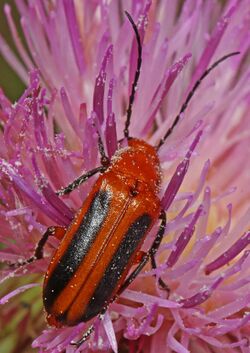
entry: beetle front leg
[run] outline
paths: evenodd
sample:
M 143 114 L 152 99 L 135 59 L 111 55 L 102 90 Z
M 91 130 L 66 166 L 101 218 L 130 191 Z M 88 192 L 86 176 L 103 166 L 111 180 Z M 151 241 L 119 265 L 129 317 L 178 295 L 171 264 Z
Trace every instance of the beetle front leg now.
M 101 173 L 105 171 L 107 167 L 101 166 L 98 167 L 93 169 L 82 175 L 76 179 L 74 181 L 64 188 L 62 188 L 55 193 L 60 196 L 70 193 L 78 187 L 87 180 L 94 175 L 99 172 Z

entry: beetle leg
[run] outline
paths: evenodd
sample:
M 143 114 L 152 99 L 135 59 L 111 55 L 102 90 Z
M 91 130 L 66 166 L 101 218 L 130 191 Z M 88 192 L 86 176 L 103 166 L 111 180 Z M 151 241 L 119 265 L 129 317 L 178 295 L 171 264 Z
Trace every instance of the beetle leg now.
M 9 265 L 12 267 L 18 268 L 33 262 L 34 261 L 43 258 L 43 249 L 48 239 L 51 235 L 55 236 L 57 239 L 61 240 L 66 232 L 66 227 L 52 226 L 47 229 L 47 230 L 43 235 L 39 241 L 37 245 L 33 256 L 32 256 L 28 259 L 24 260 L 24 261 Z
M 145 255 L 146 255 L 146 252 L 140 250 L 140 251 L 137 252 L 136 257 L 134 260 L 133 264 L 135 265 L 140 263 Z
M 96 131 L 98 135 L 98 147 L 101 158 L 101 163 L 103 167 L 108 167 L 110 163 L 110 159 L 106 156 L 103 142 L 102 141 L 101 137 L 99 133 L 99 131 Z
M 139 264 L 142 260 L 146 253 L 143 251 L 139 251 L 136 255 L 136 257 L 133 263 L 135 266 L 135 264 Z M 169 288 L 165 282 L 159 276 L 158 281 L 158 283 L 160 287 L 168 292 L 169 292 Z M 153 269 L 156 269 L 157 267 L 156 260 L 154 255 L 151 255 L 151 265 Z
M 165 230 L 166 222 L 166 216 L 165 211 L 162 211 L 159 218 L 162 220 L 156 237 L 151 247 L 148 252 L 144 254 L 139 265 L 137 267 L 129 276 L 122 285 L 119 290 L 117 294 L 118 295 L 124 291 L 133 281 L 149 260 L 150 259 L 154 256 L 158 249 L 163 238 Z
M 98 138 L 98 147 L 101 158 L 101 163 L 103 167 L 105 167 L 109 166 L 110 162 L 110 160 L 107 155 L 106 157 L 105 151 L 104 144 L 101 137 L 99 130 L 96 125 L 94 121 L 93 124 L 93 125 L 97 134 Z
M 70 344 L 78 347 L 86 341 L 87 341 L 92 333 L 95 329 L 94 324 L 91 324 L 87 330 L 85 332 L 81 338 L 77 341 L 76 342 L 72 341 Z M 101 322 L 102 321 L 106 312 L 108 307 L 105 307 L 98 316 L 98 318 Z
M 35 258 L 33 259 L 39 259 L 43 258 L 43 249 L 48 239 L 51 235 L 55 237 L 59 240 L 62 240 L 65 234 L 67 229 L 66 227 L 56 226 L 52 226 L 47 229 L 47 230 L 43 235 L 39 242 L 38 243 L 33 257 Z
M 72 341 L 70 344 L 76 346 L 77 348 L 86 341 L 87 341 L 90 336 L 94 330 L 94 325 L 92 325 L 94 324 L 90 325 L 88 329 L 85 332 L 81 338 L 77 341 L 76 342 Z
M 62 188 L 55 193 L 60 196 L 61 196 L 69 193 L 74 190 L 84 182 L 94 175 L 99 172 L 103 172 L 107 169 L 105 168 L 107 167 L 101 166 L 98 167 L 93 169 L 82 175 L 76 179 L 74 181 L 64 188 Z
M 162 289 L 167 291 L 168 292 L 168 296 L 170 291 L 168 285 L 163 281 L 161 277 L 158 278 L 158 283 L 161 288 Z M 151 255 L 151 264 L 153 269 L 156 269 L 157 268 L 156 259 L 155 261 L 155 256 L 153 255 Z
M 54 236 L 56 238 L 61 241 L 63 238 L 66 232 L 67 228 L 68 227 L 58 226 L 52 226 L 48 228 L 50 233 L 50 235 Z M 47 229 L 46 233 L 48 231 Z

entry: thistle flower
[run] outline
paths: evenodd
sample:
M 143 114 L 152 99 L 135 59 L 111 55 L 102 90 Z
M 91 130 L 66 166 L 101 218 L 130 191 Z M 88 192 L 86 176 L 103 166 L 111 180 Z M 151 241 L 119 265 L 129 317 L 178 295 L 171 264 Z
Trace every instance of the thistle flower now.
M 25 291 L 34 293 L 26 304 L 30 309 L 18 320 L 18 328 L 26 338 L 34 335 L 28 327 L 28 319 L 33 320 L 35 330 L 42 330 L 31 345 L 40 352 L 128 351 L 133 352 L 216 352 L 249 353 L 250 319 L 249 269 L 250 181 L 248 165 L 250 129 L 248 112 L 250 95 L 249 80 L 250 11 L 249 0 L 210 1 L 188 0 L 181 5 L 177 2 L 123 1 L 30 1 L 16 0 L 26 45 L 20 39 L 8 4 L 4 9 L 18 54 L 18 58 L 0 36 L 0 52 L 28 87 L 14 105 L 1 91 L 0 170 L 1 179 L 0 196 L 1 261 L 6 264 L 1 273 L 1 282 L 5 292 L 0 303 L 11 302 L 2 308 L 2 321 L 7 326 L 20 311 L 20 293 Z M 137 22 L 143 45 L 141 76 L 137 87 L 131 124 L 131 134 L 155 145 L 171 125 L 182 103 L 195 82 L 209 65 L 218 58 L 231 52 L 240 51 L 240 55 L 229 59 L 214 70 L 203 83 L 159 154 L 162 167 L 161 199 L 168 221 L 164 239 L 156 258 L 158 265 L 156 271 L 147 266 L 119 299 L 110 305 L 103 321 L 94 320 L 95 331 L 88 341 L 78 348 L 69 344 L 81 337 L 90 324 L 82 323 L 74 327 L 48 328 L 41 313 L 41 280 L 58 242 L 52 238 L 47 242 L 44 258 L 15 270 L 8 265 L 31 257 L 38 241 L 49 225 L 68 225 L 93 184 L 92 178 L 68 196 L 58 197 L 56 191 L 99 163 L 97 129 L 103 140 L 109 157 L 115 153 L 118 141 L 122 138 L 127 106 L 137 60 L 137 46 L 131 26 L 124 18 L 124 10 L 128 11 Z M 168 283 L 170 290 L 169 298 L 157 285 L 159 276 Z M 144 250 L 150 247 L 157 230 L 156 226 L 143 246 Z

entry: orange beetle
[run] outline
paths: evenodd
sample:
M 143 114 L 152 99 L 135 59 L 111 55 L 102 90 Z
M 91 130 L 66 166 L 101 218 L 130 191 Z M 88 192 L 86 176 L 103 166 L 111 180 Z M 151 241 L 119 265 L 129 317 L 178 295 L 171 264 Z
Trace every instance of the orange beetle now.
M 136 36 L 138 47 L 138 56 L 137 67 L 127 110 L 127 117 L 124 130 L 124 138 L 127 142 L 127 147 L 118 149 L 111 160 L 105 155 L 103 144 L 99 135 L 99 149 L 101 157 L 101 166 L 94 169 L 81 176 L 64 189 L 60 190 L 57 194 L 62 195 L 69 193 L 89 178 L 99 172 L 100 174 L 92 189 L 72 222 L 68 228 L 58 227 L 50 227 L 43 236 L 38 244 L 34 256 L 25 262 L 28 263 L 43 256 L 43 248 L 49 236 L 53 235 L 62 240 L 52 259 L 45 276 L 43 295 L 44 304 L 47 314 L 48 323 L 57 327 L 75 325 L 80 322 L 86 322 L 96 316 L 102 317 L 108 306 L 135 278 L 149 259 L 151 259 L 152 267 L 157 268 L 154 256 L 163 238 L 166 222 L 165 212 L 162 208 L 158 194 L 161 182 L 158 151 L 172 132 L 200 83 L 217 65 L 229 57 L 238 53 L 231 53 L 221 58 L 205 71 L 188 95 L 172 125 L 155 148 L 144 141 L 129 136 L 129 128 L 136 88 L 140 73 L 142 47 L 138 30 L 131 16 L 126 12 L 128 18 L 133 27 Z M 158 219 L 162 219 L 159 230 L 153 243 L 146 254 L 140 250 L 145 238 Z M 93 325 L 88 330 L 79 341 L 74 344 L 79 345 L 85 341 L 93 330 Z M 160 277 L 159 283 L 163 289 L 168 290 L 167 286 Z M 129 274 L 131 269 L 136 263 L 137 267 Z
M 155 149 L 144 142 L 136 139 L 130 139 L 127 149 L 121 150 L 113 159 L 110 166 L 97 180 L 74 220 L 67 230 L 64 239 L 60 244 L 47 271 L 44 284 L 44 303 L 46 311 L 51 315 L 52 319 L 66 325 L 74 325 L 82 321 L 87 321 L 102 311 L 122 286 L 131 267 L 135 262 L 144 239 L 159 216 L 161 210 L 160 201 L 157 195 L 160 182 L 159 169 L 159 161 Z

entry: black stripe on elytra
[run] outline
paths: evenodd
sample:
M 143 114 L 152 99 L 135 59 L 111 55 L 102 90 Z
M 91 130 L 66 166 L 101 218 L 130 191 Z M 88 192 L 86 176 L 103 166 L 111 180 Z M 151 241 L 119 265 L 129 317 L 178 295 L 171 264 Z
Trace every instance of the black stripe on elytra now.
M 60 260 L 50 276 L 43 293 L 45 307 L 49 312 L 49 309 L 58 296 L 68 283 L 84 258 L 96 237 L 104 222 L 109 211 L 111 196 L 108 191 L 101 191 L 96 193 L 79 227 L 75 233 L 67 249 Z
M 149 228 L 152 222 L 151 216 L 145 213 L 141 216 L 137 218 L 135 222 L 130 226 L 121 243 L 115 255 L 112 259 L 104 274 L 101 281 L 95 291 L 90 301 L 87 306 L 81 321 L 88 321 L 99 313 L 108 303 L 111 298 L 113 291 L 117 284 L 122 274 L 126 268 L 132 255 L 136 249 L 142 239 Z

